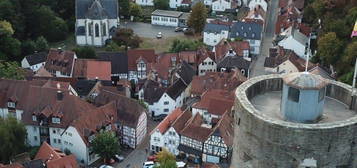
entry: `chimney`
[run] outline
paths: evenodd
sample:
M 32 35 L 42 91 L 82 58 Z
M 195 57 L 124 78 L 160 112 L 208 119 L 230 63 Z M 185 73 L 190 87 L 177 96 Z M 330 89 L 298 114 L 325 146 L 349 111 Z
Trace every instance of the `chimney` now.
M 64 96 L 62 91 L 58 90 L 57 93 L 57 100 L 62 101 Z

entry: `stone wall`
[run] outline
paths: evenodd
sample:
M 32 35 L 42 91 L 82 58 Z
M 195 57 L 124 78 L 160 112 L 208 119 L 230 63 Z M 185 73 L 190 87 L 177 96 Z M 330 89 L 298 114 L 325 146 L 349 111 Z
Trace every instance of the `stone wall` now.
M 243 167 L 241 163 L 249 161 L 253 168 L 285 168 L 298 167 L 304 159 L 312 158 L 317 161 L 317 166 L 330 168 L 340 166 L 357 167 L 357 148 L 355 144 L 357 141 L 357 116 L 343 121 L 327 123 L 307 124 L 295 123 L 273 119 L 256 110 L 249 100 L 259 94 L 269 91 L 276 91 L 281 90 L 282 84 L 281 75 L 268 75 L 254 78 L 246 82 L 237 88 L 236 92 L 235 115 L 235 129 L 234 150 L 232 160 L 232 167 Z M 350 86 L 333 81 L 328 81 L 331 83 L 328 87 L 327 96 L 334 98 L 347 104 L 351 104 Z

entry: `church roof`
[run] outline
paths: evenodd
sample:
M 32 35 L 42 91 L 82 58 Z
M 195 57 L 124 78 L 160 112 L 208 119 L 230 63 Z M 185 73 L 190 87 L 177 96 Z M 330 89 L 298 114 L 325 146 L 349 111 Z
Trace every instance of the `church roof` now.
M 118 17 L 118 1 L 116 0 L 76 0 L 76 7 L 75 5 L 76 11 L 76 18 L 79 19 L 83 19 L 87 18 L 92 19 L 102 19 L 106 18 L 111 19 L 117 19 Z

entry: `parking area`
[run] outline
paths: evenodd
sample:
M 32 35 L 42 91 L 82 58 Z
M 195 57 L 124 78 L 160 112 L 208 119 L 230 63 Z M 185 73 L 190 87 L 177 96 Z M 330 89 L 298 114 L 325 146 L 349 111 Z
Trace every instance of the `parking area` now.
M 136 34 L 141 37 L 148 38 L 156 38 L 156 35 L 160 32 L 162 33 L 163 37 L 164 38 L 173 37 L 184 36 L 183 32 L 175 32 L 175 27 L 160 26 L 156 25 L 152 25 L 148 23 L 136 22 L 121 22 L 121 27 L 124 28 L 130 28 L 134 30 L 135 34 Z

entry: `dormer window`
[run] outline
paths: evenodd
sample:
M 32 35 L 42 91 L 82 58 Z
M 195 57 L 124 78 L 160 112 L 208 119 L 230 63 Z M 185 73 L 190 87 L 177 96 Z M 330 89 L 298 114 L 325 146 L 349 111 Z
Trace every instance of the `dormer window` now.
M 15 102 L 9 102 L 7 103 L 8 107 L 9 108 L 15 108 Z
M 32 119 L 33 121 L 37 121 L 37 119 L 36 115 L 32 115 Z
M 60 118 L 54 117 L 52 117 L 52 123 L 60 124 Z

